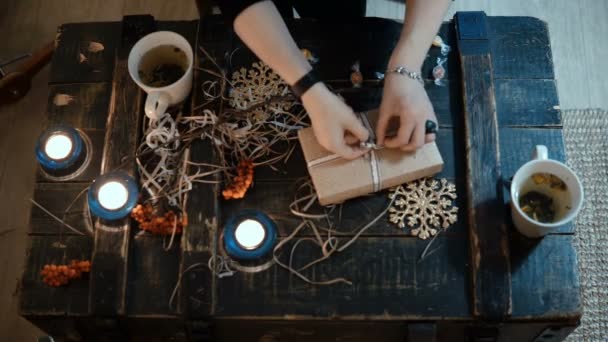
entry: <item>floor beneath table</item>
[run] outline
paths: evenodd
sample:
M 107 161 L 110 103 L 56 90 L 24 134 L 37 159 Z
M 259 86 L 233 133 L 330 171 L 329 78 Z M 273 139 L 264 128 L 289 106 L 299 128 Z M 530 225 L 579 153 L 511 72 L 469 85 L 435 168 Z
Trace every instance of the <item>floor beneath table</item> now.
M 35 163 L 33 151 L 36 137 L 44 123 L 47 92 L 48 66 L 35 78 L 30 92 L 27 97 L 17 104 L 0 109 L 0 117 L 4 120 L 0 127 L 0 206 L 0 318 L 0 337 L 7 341 L 33 341 L 43 333 L 17 315 L 18 281 L 23 266 L 26 247 L 26 229 L 30 207 L 28 200 L 33 191 Z M 605 17 L 608 12 L 608 0 L 517 0 L 501 1 L 479 0 L 456 0 L 445 19 L 451 18 L 454 12 L 464 10 L 482 10 L 492 16 L 532 16 L 545 20 L 549 26 L 558 90 L 562 108 L 584 108 L 593 107 L 608 108 L 608 82 L 604 82 L 608 72 L 605 62 L 608 58 L 608 44 L 603 43 L 608 33 L 608 22 Z M 160 20 L 180 20 L 197 18 L 194 0 L 167 1 L 163 0 L 90 0 L 85 1 L 67 0 L 1 0 L 0 5 L 0 31 L 4 40 L 0 52 L 0 60 L 36 49 L 54 38 L 57 25 L 68 22 L 105 21 L 119 21 L 124 14 L 150 13 Z M 379 0 L 368 0 L 367 15 L 399 19 L 403 19 L 404 1 Z

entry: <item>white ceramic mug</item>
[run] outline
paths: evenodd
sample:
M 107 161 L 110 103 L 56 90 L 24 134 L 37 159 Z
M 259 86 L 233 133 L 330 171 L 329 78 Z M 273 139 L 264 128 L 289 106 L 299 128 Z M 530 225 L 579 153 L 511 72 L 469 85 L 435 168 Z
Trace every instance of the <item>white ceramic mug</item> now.
M 148 94 L 145 104 L 145 113 L 150 119 L 157 120 L 164 114 L 169 106 L 178 104 L 184 100 L 189 94 L 192 88 L 193 68 L 193 54 L 192 47 L 186 39 L 177 33 L 168 31 L 159 31 L 147 35 L 139 40 L 133 47 L 128 58 L 128 68 L 130 76 L 137 84 L 141 88 Z M 139 75 L 138 69 L 142 58 L 148 51 L 161 45 L 172 45 L 180 49 L 185 53 L 188 60 L 188 65 L 187 69 L 179 80 L 169 85 L 161 87 L 152 87 L 143 83 Z
M 548 158 L 548 154 L 547 147 L 543 145 L 537 145 L 533 154 L 532 160 L 524 164 L 516 173 L 513 178 L 510 189 L 511 197 L 511 210 L 513 222 L 517 229 L 523 234 L 529 237 L 540 237 L 557 230 L 574 219 L 582 206 L 584 196 L 582 185 L 578 177 L 569 167 L 562 163 Z M 555 222 L 546 223 L 540 222 L 531 218 L 523 212 L 519 205 L 520 196 L 524 195 L 523 191 L 529 191 L 521 188 L 531 183 L 527 180 L 536 173 L 548 173 L 558 177 L 563 181 L 566 186 L 566 190 L 553 190 L 547 185 L 543 186 L 531 185 L 533 190 L 537 191 L 551 197 L 553 201 L 556 213 Z

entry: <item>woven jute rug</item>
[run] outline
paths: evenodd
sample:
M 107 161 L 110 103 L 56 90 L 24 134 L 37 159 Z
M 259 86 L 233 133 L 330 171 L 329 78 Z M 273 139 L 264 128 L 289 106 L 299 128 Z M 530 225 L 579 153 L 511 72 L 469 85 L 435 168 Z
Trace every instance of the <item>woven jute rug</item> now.
M 583 183 L 585 196 L 584 206 L 577 217 L 575 243 L 577 250 L 584 312 L 581 324 L 566 341 L 571 342 L 608 342 L 608 110 L 586 110 L 567 110 L 562 113 L 563 119 L 564 136 L 568 165 L 572 167 Z

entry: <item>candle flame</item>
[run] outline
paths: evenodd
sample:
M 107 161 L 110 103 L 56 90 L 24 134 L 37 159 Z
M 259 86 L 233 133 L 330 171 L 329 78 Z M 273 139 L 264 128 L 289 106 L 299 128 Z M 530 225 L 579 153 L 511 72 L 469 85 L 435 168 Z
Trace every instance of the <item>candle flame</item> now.
M 235 237 L 238 243 L 244 248 L 248 250 L 252 250 L 258 248 L 264 240 L 266 234 L 266 230 L 258 220 L 248 219 L 241 222 L 237 227 L 235 231 Z
M 44 149 L 48 157 L 55 160 L 60 160 L 66 158 L 72 150 L 72 141 L 67 135 L 63 134 L 54 134 L 47 140 Z
M 116 181 L 110 181 L 100 187 L 98 193 L 98 200 L 102 207 L 109 210 L 115 210 L 120 208 L 125 205 L 128 199 L 128 191 L 126 186 Z

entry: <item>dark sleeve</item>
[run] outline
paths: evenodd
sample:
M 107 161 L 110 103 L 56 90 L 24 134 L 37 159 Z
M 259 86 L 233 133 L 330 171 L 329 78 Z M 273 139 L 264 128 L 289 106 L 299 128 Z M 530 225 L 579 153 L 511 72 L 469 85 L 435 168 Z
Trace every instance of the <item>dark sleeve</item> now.
M 233 23 L 237 16 L 243 11 L 250 6 L 258 2 L 265 1 L 263 0 L 219 0 L 218 4 L 222 13 L 226 19 L 228 23 Z

